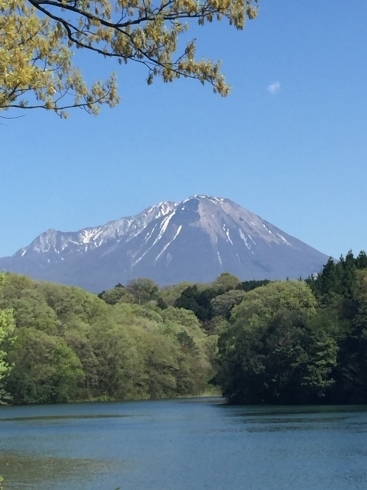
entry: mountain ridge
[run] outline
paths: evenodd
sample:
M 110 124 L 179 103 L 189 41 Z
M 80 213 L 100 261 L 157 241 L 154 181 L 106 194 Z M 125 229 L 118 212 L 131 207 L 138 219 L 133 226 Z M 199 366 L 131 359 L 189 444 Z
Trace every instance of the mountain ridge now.
M 82 287 L 96 292 L 137 277 L 150 277 L 162 285 L 180 282 L 184 280 L 196 282 L 210 282 L 223 272 L 230 272 L 243 279 L 279 279 L 305 277 L 320 270 L 328 257 L 283 231 L 257 215 L 228 199 L 203 195 L 195 195 L 179 202 L 163 201 L 147 208 L 138 214 L 110 221 L 104 225 L 89 227 L 73 232 L 66 232 L 50 229 L 35 238 L 29 245 L 18 250 L 13 256 L 0 259 L 0 269 L 27 274 L 37 279 L 44 279 Z

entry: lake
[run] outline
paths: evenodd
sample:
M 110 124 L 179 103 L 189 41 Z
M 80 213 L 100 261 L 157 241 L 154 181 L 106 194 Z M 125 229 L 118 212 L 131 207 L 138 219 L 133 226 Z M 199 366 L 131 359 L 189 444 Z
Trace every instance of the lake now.
M 238 490 L 365 490 L 367 486 L 367 406 L 344 407 L 229 407 L 219 398 L 196 398 L 175 400 L 17 407 L 0 407 L 0 472 L 7 480 L 6 489 L 69 490 L 114 490 L 119 487 L 123 490 Z

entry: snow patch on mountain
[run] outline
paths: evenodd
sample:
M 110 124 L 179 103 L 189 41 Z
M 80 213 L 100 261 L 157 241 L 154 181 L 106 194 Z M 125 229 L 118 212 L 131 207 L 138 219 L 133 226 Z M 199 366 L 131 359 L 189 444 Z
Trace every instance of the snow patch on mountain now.
M 221 268 L 222 266 L 222 259 L 218 250 L 217 249 L 217 254 L 218 260 L 220 264 Z
M 246 246 L 250 251 L 251 249 L 251 245 L 248 243 L 246 235 L 245 235 L 241 229 L 239 229 L 239 233 L 240 237 L 244 242 Z
M 292 246 L 290 242 L 285 239 L 284 236 L 283 236 L 279 233 L 277 233 L 278 236 L 286 245 L 291 246 Z
M 155 259 L 155 262 L 157 262 L 157 261 L 165 251 L 173 242 L 176 239 L 180 232 L 182 228 L 182 225 L 180 225 L 177 230 L 173 238 L 166 244 L 164 246 L 160 253 L 159 253 Z

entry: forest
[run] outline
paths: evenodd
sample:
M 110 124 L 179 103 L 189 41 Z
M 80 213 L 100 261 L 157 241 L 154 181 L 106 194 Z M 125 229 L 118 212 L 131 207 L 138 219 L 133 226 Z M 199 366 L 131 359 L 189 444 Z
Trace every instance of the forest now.
M 134 279 L 124 286 L 120 284 L 97 295 L 78 288 L 33 280 L 25 276 L 6 273 L 0 279 L 0 403 L 31 404 L 167 398 L 199 395 L 206 393 L 221 393 L 231 404 L 350 404 L 367 403 L 367 254 L 363 252 L 356 256 L 349 252 L 337 261 L 330 258 L 320 273 L 306 279 L 278 281 L 243 281 L 228 273 L 223 273 L 211 284 L 182 283 L 162 288 L 150 279 Z

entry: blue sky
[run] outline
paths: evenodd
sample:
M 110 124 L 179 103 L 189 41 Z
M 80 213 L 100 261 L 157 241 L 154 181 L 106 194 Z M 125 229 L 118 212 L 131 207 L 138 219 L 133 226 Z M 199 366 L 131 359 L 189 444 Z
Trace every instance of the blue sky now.
M 356 253 L 367 248 L 367 29 L 367 1 L 348 4 L 339 0 L 332 2 L 281 0 L 261 0 L 258 19 L 247 23 L 244 31 L 237 31 L 224 21 L 200 28 L 194 26 L 190 33 L 197 38 L 198 55 L 222 60 L 225 75 L 232 88 L 231 95 L 224 99 L 212 93 L 212 88 L 191 80 L 180 80 L 168 85 L 156 80 L 152 86 L 146 86 L 146 71 L 133 63 L 122 65 L 78 53 L 77 60 L 89 78 L 103 78 L 116 69 L 122 101 L 115 109 L 103 108 L 98 118 L 75 109 L 66 121 L 44 111 L 28 111 L 23 118 L 0 121 L 2 202 L 0 217 L 1 231 L 0 256 L 10 255 L 49 228 L 72 231 L 138 213 L 159 201 L 184 199 L 194 194 L 205 194 L 229 198 L 287 232 L 328 255 L 338 257 L 351 249 Z

